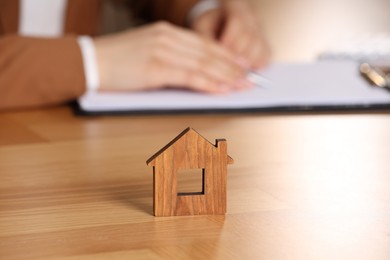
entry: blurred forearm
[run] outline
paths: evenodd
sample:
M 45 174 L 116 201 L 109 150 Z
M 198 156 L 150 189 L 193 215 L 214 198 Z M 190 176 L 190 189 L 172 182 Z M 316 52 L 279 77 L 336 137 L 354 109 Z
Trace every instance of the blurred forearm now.
M 82 57 L 81 56 L 79 47 L 75 36 L 69 36 L 53 39 L 22 37 L 14 35 L 0 36 L 0 79 L 0 109 L 9 109 L 23 107 L 29 107 L 49 105 L 68 101 L 77 97 L 83 94 L 85 90 L 85 82 Z

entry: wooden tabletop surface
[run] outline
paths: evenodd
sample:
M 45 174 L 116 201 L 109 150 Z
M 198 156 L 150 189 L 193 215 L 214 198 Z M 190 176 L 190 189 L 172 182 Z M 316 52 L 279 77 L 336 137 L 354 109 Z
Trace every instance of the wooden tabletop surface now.
M 335 114 L 287 114 L 183 115 L 103 117 L 76 117 L 68 106 L 48 109 L 0 113 L 0 259 L 362 259 L 389 260 L 390 254 L 390 112 Z M 152 169 L 146 166 L 146 160 L 188 126 L 192 127 L 208 139 L 227 138 L 228 151 L 236 163 L 229 166 L 227 209 L 226 216 L 156 217 L 152 216 Z

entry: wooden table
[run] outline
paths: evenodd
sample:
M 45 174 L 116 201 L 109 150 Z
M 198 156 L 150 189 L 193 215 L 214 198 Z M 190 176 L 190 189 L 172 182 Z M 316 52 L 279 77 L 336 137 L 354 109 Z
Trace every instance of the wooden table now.
M 353 259 L 390 260 L 390 112 L 337 114 L 275 114 L 130 116 L 118 117 L 75 117 L 67 106 L 50 109 L 0 113 L 0 259 L 268 259 Z M 146 159 L 188 126 L 193 127 L 211 141 L 217 138 L 227 138 L 229 154 L 235 159 L 235 164 L 229 167 L 228 180 L 228 212 L 226 216 L 165 217 L 161 218 L 152 217 L 152 169 L 146 166 Z

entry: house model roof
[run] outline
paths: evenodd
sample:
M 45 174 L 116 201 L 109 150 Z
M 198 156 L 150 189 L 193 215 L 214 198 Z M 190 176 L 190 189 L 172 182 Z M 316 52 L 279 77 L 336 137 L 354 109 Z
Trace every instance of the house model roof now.
M 170 142 L 150 158 L 147 161 L 147 165 L 150 166 L 154 166 L 155 160 L 160 156 L 168 149 L 174 145 L 177 142 L 184 136 L 189 135 L 196 135 L 199 139 L 199 137 L 210 145 L 216 149 L 218 148 L 218 142 L 222 141 L 226 141 L 223 139 L 217 139 L 215 145 L 210 142 L 196 131 L 192 128 L 189 127 L 186 129 Z M 229 156 L 228 155 L 227 162 L 229 164 L 231 164 L 235 161 Z

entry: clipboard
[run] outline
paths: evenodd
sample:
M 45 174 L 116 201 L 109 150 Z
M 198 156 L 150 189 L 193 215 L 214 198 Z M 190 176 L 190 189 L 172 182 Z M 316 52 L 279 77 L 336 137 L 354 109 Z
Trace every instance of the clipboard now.
M 268 84 L 263 83 L 248 91 L 232 93 L 225 95 L 212 95 L 176 89 L 120 93 L 88 93 L 78 100 L 78 114 L 87 115 L 131 114 L 210 113 L 262 112 L 297 111 L 334 111 L 380 109 L 390 109 L 390 93 L 385 89 L 373 86 L 361 75 L 358 63 L 351 61 L 319 61 L 311 63 L 274 63 L 262 72 L 262 76 L 267 80 Z

